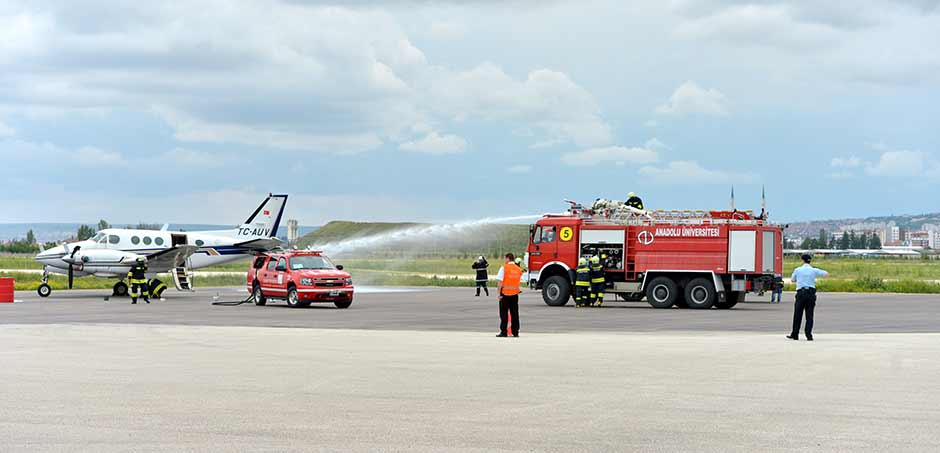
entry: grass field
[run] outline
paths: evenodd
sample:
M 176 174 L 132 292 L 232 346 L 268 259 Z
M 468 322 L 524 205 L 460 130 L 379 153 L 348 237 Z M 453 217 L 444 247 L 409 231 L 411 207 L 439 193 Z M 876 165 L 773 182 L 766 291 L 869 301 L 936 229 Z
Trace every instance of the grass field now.
M 940 260 L 838 258 L 817 258 L 813 264 L 830 272 L 832 277 L 821 281 L 818 286 L 821 291 L 854 292 L 940 293 Z M 356 284 L 391 286 L 472 286 L 474 273 L 470 267 L 472 259 L 458 258 L 428 258 L 406 259 L 336 258 L 336 262 L 343 265 L 352 274 Z M 15 255 L 0 256 L 0 269 L 16 270 L 21 269 L 42 269 L 31 256 Z M 197 287 L 242 285 L 244 276 L 197 276 L 194 282 Z M 17 290 L 35 290 L 40 280 L 39 274 L 15 273 L 15 277 Z M 112 287 L 113 280 L 105 279 L 77 278 L 74 283 L 76 288 L 100 289 Z M 206 271 L 221 271 L 242 272 L 247 269 L 248 260 L 202 269 Z M 784 273 L 787 277 L 799 263 L 799 259 L 787 257 L 784 266 Z M 62 276 L 53 276 L 50 281 L 55 289 L 65 288 L 66 279 Z M 490 270 L 491 276 L 495 274 L 500 262 L 493 260 Z M 454 276 L 464 277 L 457 280 Z

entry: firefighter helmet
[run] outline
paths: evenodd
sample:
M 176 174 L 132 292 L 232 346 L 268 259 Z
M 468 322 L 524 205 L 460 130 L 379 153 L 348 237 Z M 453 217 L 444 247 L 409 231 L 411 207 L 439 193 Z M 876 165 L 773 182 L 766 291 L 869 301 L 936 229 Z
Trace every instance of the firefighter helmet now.
M 628 194 L 628 198 L 631 198 L 636 196 L 637 195 L 633 192 L 629 192 Z
M 592 256 L 590 261 L 591 261 L 592 264 L 598 264 L 600 263 L 600 259 L 599 256 L 595 255 L 596 256 Z
M 136 263 L 142 264 L 146 263 L 147 260 L 146 257 L 140 256 L 141 257 L 137 257 L 136 261 L 138 262 Z
M 586 266 L 587 264 L 587 259 L 583 257 L 581 257 L 578 262 L 579 266 Z

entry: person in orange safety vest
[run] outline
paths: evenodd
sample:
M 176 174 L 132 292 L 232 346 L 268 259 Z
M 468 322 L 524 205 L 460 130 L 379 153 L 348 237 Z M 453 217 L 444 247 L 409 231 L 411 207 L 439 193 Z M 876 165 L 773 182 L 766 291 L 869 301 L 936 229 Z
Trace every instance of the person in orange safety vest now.
M 505 255 L 505 264 L 500 268 L 496 278 L 499 282 L 497 290 L 499 301 L 500 329 L 498 337 L 507 337 L 507 326 L 511 315 L 511 328 L 512 336 L 518 337 L 520 326 L 518 304 L 522 274 L 522 270 L 515 262 L 515 257 L 511 252 Z

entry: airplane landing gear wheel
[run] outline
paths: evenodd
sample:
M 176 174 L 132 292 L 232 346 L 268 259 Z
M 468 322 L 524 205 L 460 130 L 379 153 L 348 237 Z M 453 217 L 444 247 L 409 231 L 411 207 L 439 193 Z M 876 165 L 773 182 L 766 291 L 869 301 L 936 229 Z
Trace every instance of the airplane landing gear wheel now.
M 118 281 L 113 287 L 113 296 L 120 297 L 126 297 L 128 294 L 128 287 L 126 283 L 122 281 Z
M 51 288 L 48 284 L 44 283 L 43 283 L 37 288 L 37 292 L 39 296 L 44 298 L 49 296 L 51 293 Z

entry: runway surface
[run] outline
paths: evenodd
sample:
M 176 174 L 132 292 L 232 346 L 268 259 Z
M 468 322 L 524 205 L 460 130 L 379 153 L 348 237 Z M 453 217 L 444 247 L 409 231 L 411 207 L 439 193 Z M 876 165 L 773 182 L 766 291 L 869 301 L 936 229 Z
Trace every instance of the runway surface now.
M 384 330 L 496 331 L 497 303 L 494 297 L 474 297 L 472 288 L 443 289 L 363 288 L 349 309 L 339 310 L 330 305 L 315 305 L 305 309 L 289 309 L 282 301 L 263 307 L 246 304 L 238 306 L 215 306 L 211 304 L 217 295 L 220 301 L 235 301 L 247 297 L 243 289 L 199 289 L 195 294 L 167 290 L 165 301 L 156 301 L 150 305 L 130 305 L 127 298 L 103 300 L 108 291 L 58 291 L 45 300 L 32 293 L 16 293 L 23 303 L 0 305 L 0 324 L 96 323 L 279 327 Z M 522 330 L 528 332 L 620 332 L 711 331 L 786 332 L 792 317 L 792 293 L 784 294 L 784 304 L 746 303 L 729 310 L 654 309 L 645 303 L 610 302 L 603 308 L 548 307 L 537 292 L 525 292 L 521 299 Z M 851 294 L 832 294 L 820 293 L 817 309 L 817 330 L 822 333 L 940 332 L 940 302 L 937 295 Z M 757 298 L 748 296 L 756 302 L 767 302 L 769 297 Z
M 327 305 L 291 310 L 281 302 L 264 307 L 211 305 L 245 298 L 248 293 L 229 288 L 167 293 L 167 300 L 130 306 L 128 299 L 102 300 L 108 291 L 59 291 L 47 299 L 20 292 L 21 303 L 0 306 L 0 451 L 418 451 L 422 452 L 577 451 L 940 451 L 940 327 L 940 303 L 935 296 L 819 294 L 816 342 L 785 340 L 792 312 L 792 294 L 785 295 L 785 304 L 747 303 L 730 310 L 653 309 L 642 303 L 610 303 L 600 310 L 544 306 L 538 293 L 526 292 L 521 299 L 522 337 L 496 339 L 496 298 L 474 297 L 471 289 L 362 288 L 352 307 L 343 311 Z
M 159 326 L 23 325 L 0 327 L 0 381 L 0 451 L 339 451 L 491 452 L 496 451 L 721 451 L 940 451 L 940 393 L 938 389 L 940 334 L 828 334 L 811 343 L 786 341 L 782 335 L 745 333 L 532 334 L 506 339 L 470 332 Z

